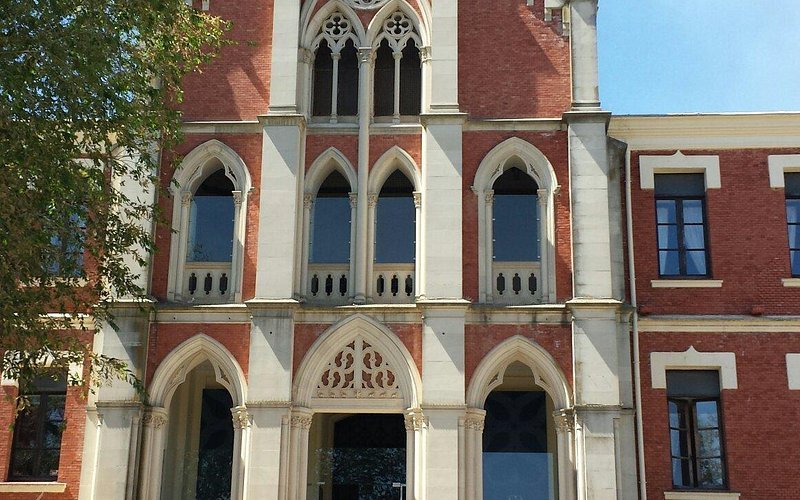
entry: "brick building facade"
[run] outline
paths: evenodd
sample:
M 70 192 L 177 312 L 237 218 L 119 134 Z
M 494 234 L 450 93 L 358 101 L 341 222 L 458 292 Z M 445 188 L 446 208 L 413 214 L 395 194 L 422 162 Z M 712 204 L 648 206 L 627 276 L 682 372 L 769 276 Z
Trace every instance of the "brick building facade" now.
M 500 4 L 390 0 L 213 0 L 195 5 L 232 21 L 235 44 L 186 84 L 184 145 L 162 155 L 161 180 L 170 193 L 157 199 L 169 224 L 154 228 L 159 249 L 141 276 L 154 301 L 149 316 L 122 302 L 117 311 L 118 330 L 100 326 L 94 338 L 94 349 L 126 361 L 148 386 L 147 402 L 118 382 L 81 401 L 67 391 L 58 465 L 35 479 L 15 473 L 24 451 L 7 406 L 0 413 L 0 468 L 8 473 L 0 489 L 4 498 L 173 499 L 465 499 L 789 499 L 797 494 L 790 461 L 776 452 L 795 438 L 782 431 L 797 414 L 800 383 L 800 203 L 793 174 L 800 171 L 800 114 L 612 116 L 600 107 L 597 75 L 596 0 L 505 0 Z

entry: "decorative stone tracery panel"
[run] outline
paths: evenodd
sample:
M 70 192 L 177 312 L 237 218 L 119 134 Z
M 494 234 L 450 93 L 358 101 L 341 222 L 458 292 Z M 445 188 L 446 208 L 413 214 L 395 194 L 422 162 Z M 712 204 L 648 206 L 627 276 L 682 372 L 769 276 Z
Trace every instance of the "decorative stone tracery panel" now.
M 323 398 L 350 398 L 397 399 L 402 397 L 397 378 L 386 357 L 361 337 L 357 337 L 334 355 L 323 371 L 318 381 L 316 393 L 316 397 Z

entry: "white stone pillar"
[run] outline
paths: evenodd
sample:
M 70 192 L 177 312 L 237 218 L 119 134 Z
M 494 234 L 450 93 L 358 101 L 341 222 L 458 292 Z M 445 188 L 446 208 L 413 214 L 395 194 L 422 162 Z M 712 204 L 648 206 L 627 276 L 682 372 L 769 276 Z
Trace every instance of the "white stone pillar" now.
M 148 407 L 145 411 L 142 421 L 143 428 L 142 451 L 142 458 L 140 470 L 140 481 L 139 495 L 142 500 L 159 500 L 163 473 L 163 459 L 168 419 L 168 413 L 166 409 L 161 407 Z
M 537 191 L 538 207 L 538 219 L 540 266 L 539 286 L 541 294 L 541 299 L 543 303 L 550 303 L 555 302 L 555 298 L 550 296 L 550 282 L 552 278 L 550 270 L 550 248 L 551 244 L 548 235 L 548 223 L 550 219 L 548 215 L 548 189 L 540 189 Z
M 234 239 L 232 247 L 231 266 L 231 272 L 229 277 L 228 294 L 232 301 L 237 302 L 241 302 L 242 292 L 243 265 L 245 229 L 243 222 L 244 217 L 243 210 L 243 202 L 245 198 L 244 194 L 240 191 L 233 191 L 232 193 L 234 204 Z
M 348 283 L 348 296 L 351 301 L 355 298 L 355 285 L 356 281 L 355 277 L 356 271 L 356 257 L 357 235 L 357 216 L 358 194 L 354 192 L 349 193 L 349 198 L 351 210 L 350 225 L 350 243 Z
M 312 87 L 311 81 L 312 77 L 312 70 L 315 53 L 305 48 L 298 49 L 299 70 L 300 76 L 299 87 L 302 91 L 298 105 L 299 114 L 311 115 Z
M 369 127 L 371 114 L 370 103 L 370 70 L 373 51 L 371 47 L 362 47 L 358 49 L 359 65 L 359 87 L 358 91 L 359 107 L 359 129 L 358 168 L 358 197 L 356 225 L 356 239 L 352 244 L 356 244 L 356 255 L 355 262 L 351 261 L 351 267 L 355 267 L 354 302 L 358 304 L 366 303 L 368 282 L 367 269 L 371 267 L 371 263 L 368 259 L 368 214 L 367 197 L 369 169 Z
M 494 190 L 488 190 L 483 193 L 484 199 L 485 222 L 483 226 L 484 233 L 483 258 L 484 276 L 483 291 L 485 295 L 482 299 L 484 303 L 490 304 L 493 303 L 494 293 L 493 248 L 493 212 Z
M 483 492 L 482 465 L 482 449 L 483 433 L 486 414 L 486 410 L 475 408 L 467 408 L 464 419 L 464 458 L 464 500 L 481 500 Z
M 421 91 L 421 109 L 424 114 L 430 112 L 431 80 L 431 50 L 430 46 L 422 46 L 420 49 L 421 79 L 422 84 Z
M 178 231 L 178 238 L 173 238 L 173 242 L 178 244 L 178 248 L 173 250 L 178 252 L 177 267 L 175 271 L 176 280 L 174 292 L 175 299 L 179 301 L 185 300 L 188 298 L 183 296 L 184 285 L 187 278 L 185 275 L 185 264 L 187 260 L 188 249 L 190 237 L 188 233 L 192 199 L 194 194 L 189 191 L 180 191 L 181 202 L 180 206 L 181 208 L 180 219 Z
M 247 485 L 248 497 L 252 499 L 285 499 L 285 488 L 288 484 L 286 478 L 288 462 L 284 456 L 283 449 L 288 450 L 288 427 L 284 430 L 284 420 L 288 421 L 289 409 L 288 401 L 284 407 L 274 404 L 270 406 L 258 406 L 258 403 L 250 403 L 247 408 L 250 418 L 250 426 L 249 453 L 247 463 Z
M 427 425 L 425 416 L 419 408 L 409 410 L 405 415 L 405 426 L 407 434 L 406 449 L 407 456 L 406 459 L 406 500 L 422 500 L 426 498 L 425 480 L 426 468 L 426 433 Z
M 598 77 L 597 36 L 597 0 L 571 0 L 570 5 L 570 12 L 571 30 L 570 39 L 572 70 L 573 109 L 583 108 L 600 109 Z
M 559 500 L 573 500 L 576 494 L 575 475 L 574 436 L 574 413 L 569 409 L 561 409 L 553 412 L 554 426 L 556 431 L 557 451 L 558 493 Z
M 433 21 L 431 25 L 431 74 L 430 78 L 431 86 L 430 111 L 434 113 L 439 112 L 457 112 L 458 107 L 458 0 L 440 0 L 432 3 L 431 13 Z
M 373 301 L 375 290 L 374 268 L 375 256 L 375 245 L 376 207 L 378 200 L 378 194 L 374 193 L 370 193 L 367 197 L 367 203 L 368 207 L 366 229 L 365 235 L 366 255 L 366 300 L 369 304 Z
M 270 98 L 269 111 L 270 115 L 283 114 L 292 115 L 298 113 L 297 101 L 298 77 L 298 59 L 300 12 L 301 4 L 293 0 L 275 0 L 273 6 L 272 45 L 270 83 Z
M 233 457 L 231 475 L 231 500 L 245 500 L 248 496 L 248 467 L 250 447 L 250 416 L 245 406 L 238 406 L 231 409 L 234 432 L 234 436 Z
M 402 52 L 398 50 L 393 52 L 394 64 L 394 72 L 393 117 L 393 123 L 400 123 L 400 76 Z
M 304 193 L 303 198 L 303 232 L 302 249 L 301 277 L 300 292 L 302 297 L 306 298 L 308 294 L 308 290 L 309 282 L 308 275 L 311 247 L 311 236 L 310 232 L 311 220 L 313 209 L 314 198 L 312 193 Z
M 288 500 L 306 500 L 307 492 L 307 473 L 309 448 L 309 432 L 312 422 L 313 413 L 309 408 L 296 407 L 291 410 L 290 423 L 289 467 L 288 488 Z
M 282 300 L 293 299 L 295 290 L 295 280 L 299 281 L 299 248 L 301 237 L 300 217 L 298 213 L 302 202 L 300 187 L 302 183 L 304 171 L 305 124 L 303 116 L 268 116 L 260 116 L 263 127 L 261 179 L 259 190 L 260 202 L 258 232 L 258 266 L 256 272 L 256 299 Z
M 332 71 L 332 99 L 331 108 L 330 123 L 337 123 L 338 119 L 338 80 L 339 62 L 341 58 L 341 52 L 333 52 L 331 55 L 333 64 Z
M 423 222 L 421 210 L 422 202 L 422 192 L 415 191 L 413 194 L 413 200 L 415 208 L 415 262 L 414 295 L 418 298 L 421 294 L 421 290 L 424 289 L 424 275 L 421 254 L 421 250 L 422 246 L 421 241 L 423 230 Z

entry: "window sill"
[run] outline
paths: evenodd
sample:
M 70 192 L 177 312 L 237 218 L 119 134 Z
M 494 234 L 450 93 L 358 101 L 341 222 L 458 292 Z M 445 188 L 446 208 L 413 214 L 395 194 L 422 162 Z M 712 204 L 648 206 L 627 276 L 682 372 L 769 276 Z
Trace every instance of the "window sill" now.
M 721 288 L 724 280 L 704 279 L 659 279 L 657 280 L 651 280 L 651 287 L 654 288 Z
M 717 491 L 665 491 L 664 496 L 665 500 L 738 500 L 740 496 L 740 493 Z
M 800 278 L 782 278 L 781 281 L 784 287 L 800 287 Z
M 63 493 L 66 489 L 67 484 L 59 482 L 0 482 L 0 493 Z

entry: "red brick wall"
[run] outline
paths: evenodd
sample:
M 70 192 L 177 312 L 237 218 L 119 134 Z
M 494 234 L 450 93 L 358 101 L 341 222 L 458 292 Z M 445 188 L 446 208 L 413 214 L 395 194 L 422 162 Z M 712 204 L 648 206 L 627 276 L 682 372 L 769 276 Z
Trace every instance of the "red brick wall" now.
M 525 324 L 465 324 L 465 381 L 468 388 L 474 373 L 480 363 L 491 350 L 504 341 L 516 335 L 520 335 L 533 340 L 544 348 L 554 358 L 570 384 L 572 383 L 572 349 L 571 326 L 567 324 L 559 325 L 533 323 Z
M 308 135 L 306 139 L 305 168 L 307 171 L 317 158 L 325 151 L 331 147 L 335 147 L 345 156 L 352 166 L 355 172 L 357 172 L 358 166 L 358 135 Z
M 489 151 L 503 141 L 512 137 L 518 137 L 529 142 L 541 150 L 551 163 L 555 171 L 558 182 L 561 187 L 560 194 L 555 197 L 556 275 L 557 300 L 562 301 L 570 297 L 572 289 L 571 266 L 571 249 L 569 183 L 567 138 L 564 132 L 551 133 L 529 132 L 464 132 L 463 137 L 463 165 L 462 169 L 463 189 L 462 206 L 463 226 L 462 233 L 463 243 L 463 293 L 465 298 L 478 301 L 478 202 L 476 194 L 471 190 L 479 165 Z
M 228 34 L 228 38 L 235 41 L 234 45 L 223 48 L 221 54 L 210 63 L 202 68 L 202 73 L 189 74 L 184 81 L 184 102 L 181 106 L 185 120 L 254 120 L 259 114 L 266 114 L 269 100 L 269 86 L 273 15 L 273 1 L 267 0 L 215 1 L 211 0 L 209 14 L 221 17 L 232 22 L 232 29 Z
M 422 170 L 421 145 L 421 135 L 401 134 L 396 135 L 374 135 L 370 137 L 369 152 L 369 158 L 370 168 L 372 168 L 380 157 L 391 148 L 396 145 L 403 149 L 412 157 L 416 164 L 418 169 Z
M 569 41 L 560 35 L 560 21 L 544 22 L 544 0 L 536 0 L 533 6 L 527 6 L 526 0 L 501 0 L 494 2 L 479 0 L 461 0 L 458 5 L 459 83 L 459 103 L 462 111 L 468 112 L 472 118 L 483 117 L 557 117 L 569 108 L 571 97 Z
M 295 375 L 306 354 L 312 345 L 332 324 L 302 323 L 295 324 L 294 337 L 293 373 Z M 415 362 L 420 373 L 422 373 L 422 325 L 418 323 L 385 323 L 385 325 L 394 332 L 403 343 L 410 353 Z
M 202 333 L 216 340 L 229 350 L 240 366 L 246 377 L 248 375 L 249 359 L 250 323 L 152 323 L 150 329 L 148 344 L 147 366 L 145 382 L 149 385 L 158 366 L 169 353 L 180 344 L 197 334 Z
M 706 193 L 707 222 L 712 278 L 724 280 L 722 288 L 700 289 L 653 289 L 649 280 L 658 279 L 658 267 L 654 192 L 640 190 L 639 156 L 645 154 L 672 155 L 674 151 L 641 151 L 632 153 L 632 201 L 638 302 L 644 313 L 665 314 L 751 314 L 755 308 L 763 309 L 763 314 L 796 314 L 800 295 L 796 289 L 782 287 L 781 278 L 791 277 L 789 260 L 784 191 L 770 189 L 767 165 L 767 155 L 796 153 L 799 150 L 683 151 L 688 155 L 720 155 L 721 189 L 709 189 Z
M 218 139 L 236 152 L 245 163 L 251 176 L 253 189 L 247 196 L 245 242 L 243 261 L 243 300 L 253 298 L 255 291 L 255 276 L 257 256 L 258 220 L 260 197 L 260 184 L 262 141 L 261 134 L 192 134 L 186 136 L 186 141 L 175 151 L 179 155 L 184 156 L 197 146 L 211 139 Z M 157 250 L 153 258 L 152 287 L 151 294 L 162 300 L 166 300 L 171 239 L 172 235 L 170 229 L 173 223 L 173 199 L 167 190 L 159 198 L 159 206 L 162 212 L 162 221 L 167 222 L 158 225 L 156 232 L 156 240 Z M 173 163 L 173 156 L 165 153 L 160 174 L 161 185 L 166 189 L 170 184 L 176 167 Z
M 663 498 L 663 491 L 672 490 L 666 391 L 652 389 L 650 366 L 650 351 L 684 351 L 691 345 L 701 352 L 710 351 L 734 352 L 736 356 L 738 389 L 722 391 L 722 416 L 725 452 L 730 490 L 742 493 L 742 499 L 797 499 L 797 478 L 795 460 L 791 459 L 800 445 L 800 435 L 793 431 L 799 416 L 800 392 L 788 390 L 785 356 L 786 352 L 800 352 L 800 335 L 788 333 L 642 333 L 640 339 L 643 394 L 642 399 L 648 496 L 652 498 Z

